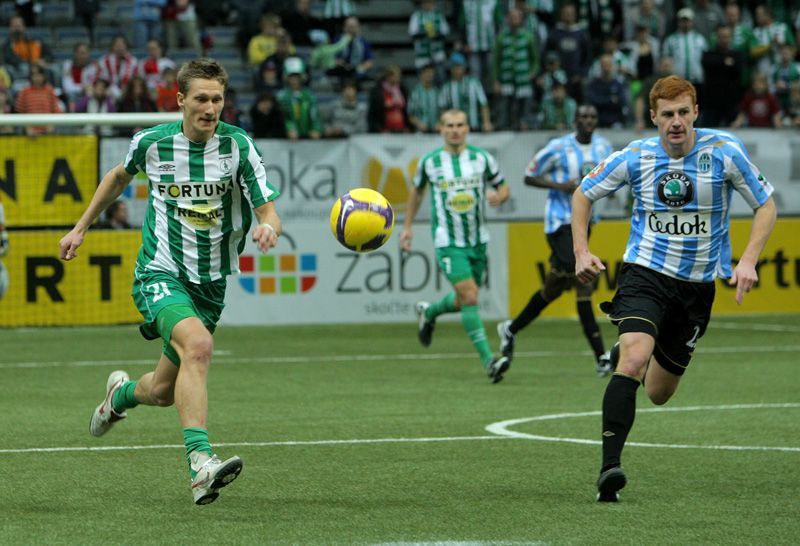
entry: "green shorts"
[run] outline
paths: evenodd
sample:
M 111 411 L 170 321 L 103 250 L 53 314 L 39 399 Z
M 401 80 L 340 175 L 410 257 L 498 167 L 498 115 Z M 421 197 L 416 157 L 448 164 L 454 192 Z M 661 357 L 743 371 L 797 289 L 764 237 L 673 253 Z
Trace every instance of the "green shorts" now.
M 212 334 L 223 310 L 226 285 L 225 279 L 203 284 L 194 284 L 187 281 L 183 281 L 168 273 L 136 268 L 132 294 L 134 302 L 144 319 L 144 323 L 140 327 L 140 331 L 146 339 L 164 338 L 165 346 L 168 346 L 174 326 L 185 318 L 198 317 Z
M 452 246 L 436 248 L 436 258 L 440 269 L 452 284 L 468 279 L 474 279 L 479 286 L 484 283 L 487 266 L 486 243 L 471 247 L 456 247 Z

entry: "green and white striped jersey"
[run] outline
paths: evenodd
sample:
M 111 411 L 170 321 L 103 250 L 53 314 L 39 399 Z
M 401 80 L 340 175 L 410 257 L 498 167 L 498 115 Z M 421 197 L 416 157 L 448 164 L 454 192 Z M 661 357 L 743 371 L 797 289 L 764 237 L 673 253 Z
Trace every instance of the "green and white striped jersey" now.
M 123 167 L 129 174 L 145 173 L 149 181 L 149 200 L 142 231 L 142 244 L 135 267 L 174 273 L 178 278 L 197 284 L 218 280 L 239 271 L 238 257 L 244 248 L 244 237 L 249 231 L 253 215 L 251 210 L 277 198 L 279 193 L 267 180 L 260 153 L 251 138 L 240 128 L 220 122 L 214 136 L 206 143 L 191 142 L 181 131 L 182 122 L 178 121 L 139 131 L 133 138 Z
M 694 83 L 698 82 L 702 83 L 704 79 L 703 69 L 701 61 L 703 53 L 708 49 L 707 43 L 704 37 L 696 31 L 691 30 L 685 33 L 677 32 L 670 35 L 665 39 L 662 54 L 673 58 L 675 73 L 680 76 Z
M 462 110 L 467 114 L 469 126 L 474 130 L 480 130 L 482 127 L 481 108 L 488 105 L 488 101 L 481 82 L 477 78 L 470 76 L 465 76 L 459 80 L 450 79 L 440 88 L 439 102 L 439 106 L 442 110 L 454 108 Z
M 434 132 L 438 122 L 439 114 L 439 89 L 433 86 L 427 88 L 419 82 L 411 91 L 407 109 L 409 115 L 418 118 L 427 125 L 429 131 Z
M 494 157 L 485 150 L 475 146 L 468 145 L 459 155 L 453 155 L 441 147 L 427 154 L 420 159 L 414 179 L 415 188 L 422 191 L 426 185 L 431 185 L 431 220 L 434 245 L 438 248 L 450 246 L 461 247 L 470 247 L 489 242 L 489 235 L 485 220 L 486 201 L 485 197 L 486 183 L 496 189 L 506 182 Z
M 325 18 L 337 18 L 346 17 L 354 15 L 354 9 L 351 0 L 326 0 L 325 2 L 323 14 Z
M 463 0 L 460 15 L 460 22 L 464 32 L 466 41 L 473 52 L 486 51 L 491 51 L 495 42 L 497 25 L 501 17 L 501 7 L 496 0 Z

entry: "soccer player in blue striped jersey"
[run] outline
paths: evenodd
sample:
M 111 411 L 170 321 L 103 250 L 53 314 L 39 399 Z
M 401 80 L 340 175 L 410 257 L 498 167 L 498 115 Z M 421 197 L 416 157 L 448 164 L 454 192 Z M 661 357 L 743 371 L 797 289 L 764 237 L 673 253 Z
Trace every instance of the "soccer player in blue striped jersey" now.
M 583 177 L 614 150 L 608 140 L 594 133 L 598 122 L 598 114 L 594 105 L 584 104 L 578 108 L 575 123 L 575 132 L 552 140 L 536 154 L 526 169 L 524 181 L 526 185 L 549 190 L 545 207 L 545 233 L 551 250 L 550 269 L 545 278 L 542 288 L 535 293 L 516 318 L 498 323 L 497 330 L 501 340 L 500 351 L 509 358 L 513 355 L 515 335 L 536 319 L 543 310 L 569 287 L 575 285 L 577 310 L 584 334 L 595 356 L 595 368 L 599 376 L 606 376 L 612 369 L 591 305 L 592 283 L 576 283 L 571 224 L 571 196 Z
M 587 175 L 573 195 L 573 236 L 577 278 L 585 283 L 595 279 L 604 266 L 589 250 L 587 232 L 593 202 L 628 183 L 634 199 L 630 232 L 617 291 L 612 301 L 600 305 L 619 329 L 618 362 L 603 399 L 602 466 L 597 484 L 599 501 L 614 502 L 627 480 L 621 465 L 621 453 L 635 417 L 636 390 L 643 382 L 648 397 L 657 405 L 665 404 L 673 395 L 710 318 L 716 278 L 729 278 L 729 284 L 736 287 L 736 300 L 739 305 L 758 279 L 756 265 L 777 220 L 772 187 L 752 162 L 739 139 L 723 131 L 693 128 L 698 114 L 696 90 L 690 82 L 674 75 L 657 80 L 649 95 L 651 121 L 658 129 L 658 137 L 635 140 L 622 150 L 612 154 Z M 749 240 L 733 271 L 729 232 L 729 206 L 735 190 L 755 211 Z
M 251 138 L 239 128 L 220 121 L 228 79 L 225 69 L 211 59 L 196 59 L 185 64 L 178 73 L 178 103 L 183 112 L 182 120 L 139 131 L 133 138 L 127 158 L 104 176 L 88 207 L 73 229 L 60 242 L 60 257 L 67 261 L 74 259 L 88 229 L 102 211 L 118 197 L 139 170 L 149 178 L 149 201 L 142 232 L 142 244 L 136 263 L 132 298 L 145 319 L 139 330 L 146 339 L 163 338 L 162 353 L 154 371 L 132 381 L 124 370 L 112 372 L 107 381 L 104 401 L 95 409 L 90 424 L 90 434 L 100 437 L 137 405 L 168 406 L 175 404 L 182 427 L 194 501 L 201 505 L 215 501 L 219 490 L 238 476 L 243 466 L 239 456 L 222 461 L 213 452 L 206 429 L 208 408 L 207 379 L 213 348 L 213 334 L 223 309 L 227 275 L 238 273 L 238 255 L 244 248 L 243 237 L 249 232 L 254 214 L 258 222 L 251 236 L 263 253 L 275 246 L 282 227 L 273 202 L 280 193 L 268 183 L 260 154 Z

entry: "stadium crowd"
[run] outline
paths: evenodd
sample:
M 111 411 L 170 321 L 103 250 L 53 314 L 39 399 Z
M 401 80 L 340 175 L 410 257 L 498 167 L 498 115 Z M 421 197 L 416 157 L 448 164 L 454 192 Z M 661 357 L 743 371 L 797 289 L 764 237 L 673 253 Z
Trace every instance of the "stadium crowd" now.
M 800 41 L 800 5 L 788 0 L 420 0 L 408 20 L 408 34 L 395 39 L 413 43 L 414 66 L 380 65 L 358 17 L 359 0 L 134 0 L 132 34 L 111 37 L 104 54 L 94 57 L 96 17 L 103 4 L 97 0 L 73 0 L 73 14 L 86 27 L 88 40 L 58 47 L 72 47 L 72 58 L 57 63 L 51 44 L 28 33 L 37 25 L 42 6 L 40 0 L 15 0 L 16 12 L 5 21 L 8 36 L 0 46 L 0 109 L 3 113 L 120 112 L 176 111 L 177 64 L 167 53 L 180 49 L 214 57 L 214 36 L 207 30 L 216 26 L 235 26 L 240 62 L 253 76 L 247 90 L 230 88 L 221 120 L 244 126 L 257 138 L 317 139 L 363 133 L 434 133 L 439 113 L 446 108 L 463 108 L 474 131 L 547 129 L 567 130 L 573 126 L 578 103 L 586 102 L 597 107 L 600 127 L 645 129 L 649 122 L 648 92 L 657 78 L 674 73 L 691 81 L 699 89 L 700 127 L 800 127 L 800 66 L 796 44 Z M 237 91 L 255 92 L 252 104 L 237 104 Z M 113 135 L 111 127 L 86 127 L 85 131 Z M 52 132 L 53 127 L 27 127 L 27 133 Z M 2 134 L 16 131 L 12 127 L 2 127 Z

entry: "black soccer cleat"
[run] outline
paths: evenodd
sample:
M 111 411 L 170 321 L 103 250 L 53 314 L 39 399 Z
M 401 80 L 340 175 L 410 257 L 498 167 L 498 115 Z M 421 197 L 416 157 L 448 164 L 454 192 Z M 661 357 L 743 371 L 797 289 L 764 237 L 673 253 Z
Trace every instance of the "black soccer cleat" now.
M 424 301 L 418 301 L 415 306 L 415 312 L 418 318 L 418 337 L 421 344 L 425 347 L 430 346 L 435 325 L 435 320 L 428 320 L 425 313 L 430 304 Z
M 618 491 L 624 488 L 627 482 L 625 474 L 621 467 L 612 467 L 601 473 L 598 479 L 597 484 L 598 491 L 597 498 L 597 502 L 618 502 L 619 498 Z
M 492 384 L 496 384 L 502 380 L 505 372 L 509 369 L 511 363 L 511 359 L 505 356 L 501 356 L 493 359 L 486 368 L 487 374 L 491 380 Z

